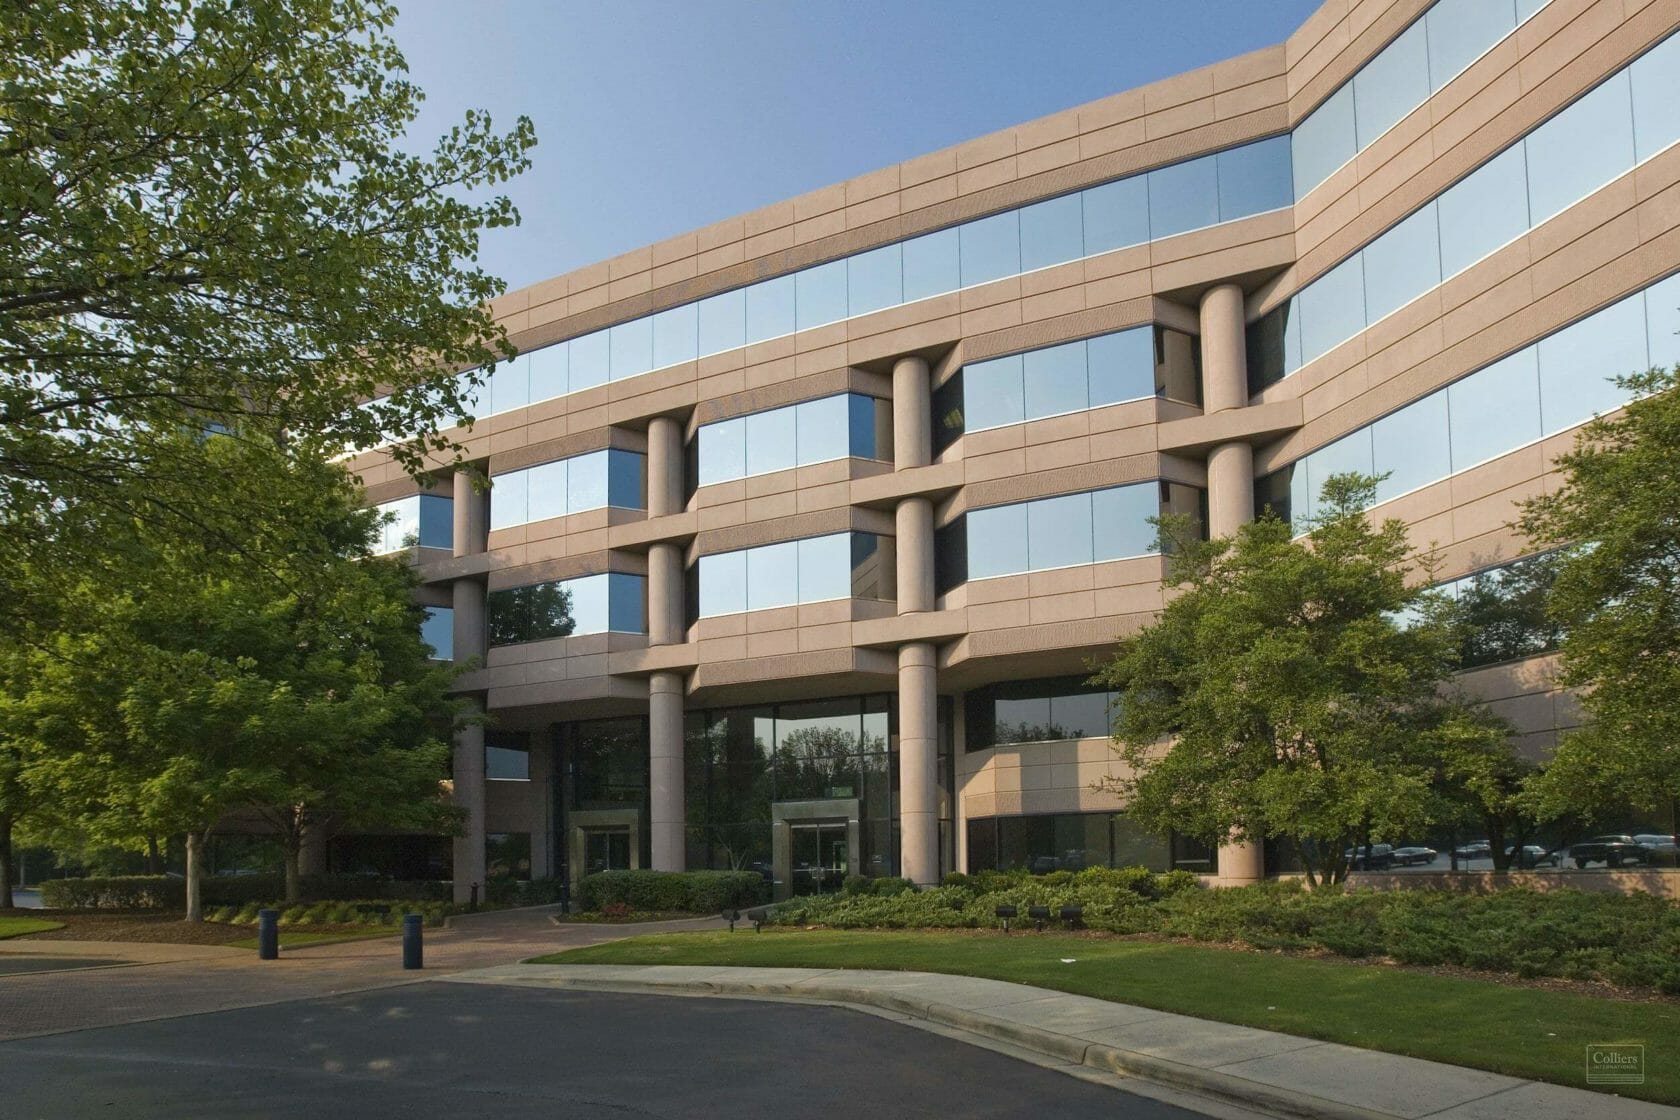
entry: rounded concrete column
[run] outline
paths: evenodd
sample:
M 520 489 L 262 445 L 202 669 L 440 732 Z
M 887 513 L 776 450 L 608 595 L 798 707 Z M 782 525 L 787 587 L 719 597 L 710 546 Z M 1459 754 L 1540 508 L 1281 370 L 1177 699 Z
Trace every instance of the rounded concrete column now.
M 892 378 L 893 387 L 894 461 L 896 470 L 925 466 L 932 462 L 931 391 L 928 365 L 925 359 L 917 357 L 902 357 L 894 364 Z
M 453 802 L 465 815 L 463 832 L 453 840 L 453 900 L 458 903 L 470 902 L 473 885 L 480 884 L 480 902 L 486 866 L 485 847 L 485 822 L 486 804 L 484 730 L 481 723 L 462 721 L 455 728 L 453 763 Z M 465 716 L 482 715 L 483 703 L 471 699 Z
M 1202 298 L 1199 311 L 1202 353 L 1203 409 L 1208 414 L 1246 405 L 1249 398 L 1247 382 L 1244 298 L 1241 286 L 1234 284 L 1223 284 L 1210 289 Z
M 681 549 L 674 543 L 662 542 L 651 546 L 648 556 L 648 641 L 650 646 L 680 644 L 686 640 L 683 567 Z
M 933 511 L 931 499 L 923 497 L 911 497 L 900 501 L 895 510 L 896 556 L 896 585 L 898 613 L 903 614 L 934 610 L 935 601 Z
M 673 672 L 656 672 L 649 677 L 650 820 L 652 868 L 656 871 L 682 871 L 685 864 L 685 823 L 683 757 L 683 686 L 681 674 Z
M 475 487 L 472 474 L 466 470 L 457 470 L 453 476 L 452 513 L 452 554 L 457 557 L 481 554 L 487 550 L 490 491 Z
M 453 660 L 458 662 L 483 657 L 486 651 L 486 586 L 475 577 L 456 579 L 451 585 L 453 609 Z
M 1216 447 L 1209 453 L 1207 464 L 1209 504 L 1209 534 L 1214 538 L 1232 536 L 1242 525 L 1254 519 L 1254 474 L 1252 449 L 1247 443 L 1227 443 Z
M 1233 842 L 1220 846 L 1218 853 L 1217 884 L 1229 886 L 1238 886 L 1261 881 L 1265 878 L 1263 846 L 1258 842 Z
M 937 767 L 937 718 L 935 649 L 931 643 L 911 643 L 900 648 L 898 655 L 898 713 L 899 717 L 901 876 L 919 885 L 936 885 L 939 881 L 939 815 Z
M 682 426 L 674 418 L 661 416 L 651 419 L 648 430 L 647 483 L 647 511 L 649 518 L 681 513 L 686 504 L 684 486 L 685 463 Z

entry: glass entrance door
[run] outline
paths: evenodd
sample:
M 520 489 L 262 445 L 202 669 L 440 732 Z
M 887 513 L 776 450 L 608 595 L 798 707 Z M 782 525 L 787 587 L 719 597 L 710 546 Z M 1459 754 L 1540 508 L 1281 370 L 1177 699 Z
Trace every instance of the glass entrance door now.
M 798 825 L 792 826 L 792 893 L 798 896 L 839 892 L 851 870 L 846 824 L 842 823 Z
M 585 831 L 585 874 L 610 870 L 630 870 L 629 829 L 590 829 Z

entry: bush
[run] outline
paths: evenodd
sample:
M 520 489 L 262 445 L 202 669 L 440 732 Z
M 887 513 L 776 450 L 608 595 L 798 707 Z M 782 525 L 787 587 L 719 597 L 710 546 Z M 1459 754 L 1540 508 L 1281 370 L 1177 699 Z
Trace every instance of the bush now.
M 182 909 L 185 905 L 185 879 L 172 876 L 124 876 L 49 880 L 40 883 L 43 905 L 57 909 Z M 303 898 L 314 900 L 388 899 L 422 901 L 446 901 L 450 895 L 449 882 L 383 880 L 352 876 L 305 877 L 301 882 Z M 284 897 L 284 881 L 280 875 L 252 875 L 248 876 L 208 876 L 201 882 L 202 902 L 205 907 L 241 906 L 255 902 L 267 902 Z
M 579 904 L 585 911 L 600 911 L 609 903 L 624 903 L 633 911 L 714 914 L 724 909 L 757 905 L 768 898 L 768 885 L 759 873 L 748 871 L 712 871 L 666 872 L 639 870 L 635 871 L 605 871 L 585 876 L 579 885 Z

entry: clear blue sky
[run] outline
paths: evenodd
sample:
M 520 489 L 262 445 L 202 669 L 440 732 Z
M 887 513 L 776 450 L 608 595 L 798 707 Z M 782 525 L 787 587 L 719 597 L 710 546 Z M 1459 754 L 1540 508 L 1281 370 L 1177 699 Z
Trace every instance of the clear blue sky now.
M 486 236 L 480 262 L 516 288 L 848 177 L 1282 40 L 1317 6 L 1318 0 L 696 0 L 401 0 L 396 37 L 429 100 L 410 137 L 422 147 L 471 107 L 487 109 L 498 122 L 530 115 L 539 136 L 532 169 L 509 190 L 523 215 L 522 227 Z

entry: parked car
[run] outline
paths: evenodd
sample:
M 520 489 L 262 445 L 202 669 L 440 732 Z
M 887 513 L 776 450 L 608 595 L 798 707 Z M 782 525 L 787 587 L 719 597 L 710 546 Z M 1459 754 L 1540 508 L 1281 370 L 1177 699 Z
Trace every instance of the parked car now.
M 1569 847 L 1569 857 L 1574 861 L 1577 868 L 1585 868 L 1592 862 L 1604 863 L 1608 868 L 1617 868 L 1627 864 L 1637 864 L 1643 862 L 1646 850 L 1630 835 L 1620 834 L 1608 834 L 1595 837 Z
M 1409 866 L 1431 864 L 1435 862 L 1439 854 L 1437 850 L 1423 846 L 1403 846 L 1394 849 L 1392 853 L 1392 863 L 1402 866 Z
M 1680 846 L 1675 835 L 1657 834 L 1636 834 L 1633 838 L 1645 851 L 1644 863 L 1662 866 L 1674 866 L 1680 863 Z
M 1460 859 L 1490 859 L 1492 854 L 1492 847 L 1490 842 L 1486 840 L 1473 840 L 1454 848 L 1454 855 Z
M 1345 849 L 1344 856 L 1350 868 L 1356 870 L 1387 870 L 1394 861 L 1394 848 L 1387 844 L 1374 844 Z
M 1558 867 L 1562 861 L 1558 851 L 1550 851 L 1539 845 L 1524 845 L 1519 856 L 1514 846 L 1506 849 L 1506 856 L 1511 865 L 1521 868 L 1536 868 L 1542 866 Z

